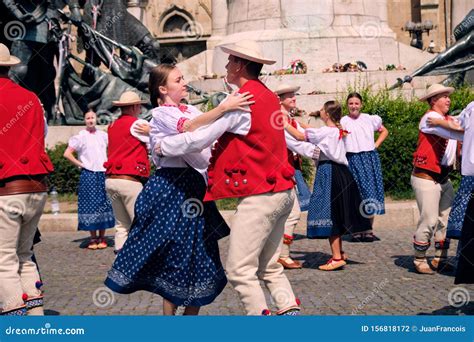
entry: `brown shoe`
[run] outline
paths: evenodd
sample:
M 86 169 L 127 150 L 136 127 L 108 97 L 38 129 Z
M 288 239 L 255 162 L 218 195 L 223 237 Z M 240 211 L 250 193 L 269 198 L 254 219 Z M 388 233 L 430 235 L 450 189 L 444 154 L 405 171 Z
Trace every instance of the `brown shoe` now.
M 346 262 L 342 259 L 338 260 L 334 260 L 332 257 L 327 263 L 318 267 L 320 271 L 321 270 L 326 271 L 332 271 L 341 268 L 346 265 Z
M 96 250 L 98 247 L 97 240 L 95 239 L 90 239 L 89 243 L 87 247 L 87 249 L 94 250 Z
M 433 274 L 435 273 L 431 268 L 428 263 L 426 258 L 415 258 L 414 263 L 415 267 L 417 272 L 421 274 Z
M 298 262 L 291 259 L 292 258 L 288 258 L 282 259 L 284 258 L 279 258 L 277 262 L 281 264 L 285 269 L 301 269 L 302 267 L 301 263 Z M 287 261 L 289 260 L 290 262 Z
M 100 239 L 98 243 L 97 244 L 97 249 L 103 249 L 107 248 L 107 244 L 105 240 L 106 239 Z

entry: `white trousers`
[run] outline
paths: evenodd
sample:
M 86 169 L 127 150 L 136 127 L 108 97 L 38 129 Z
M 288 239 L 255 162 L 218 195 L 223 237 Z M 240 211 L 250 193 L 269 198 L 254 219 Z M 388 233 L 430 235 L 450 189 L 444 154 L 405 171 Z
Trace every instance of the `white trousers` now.
M 120 250 L 123 246 L 128 237 L 128 233 L 130 229 L 134 216 L 134 209 L 136 200 L 143 187 L 142 183 L 129 180 L 121 179 L 115 179 L 107 178 L 105 184 L 107 193 L 111 201 L 114 214 L 116 220 L 115 231 L 115 250 Z
M 33 251 L 32 250 L 34 236 L 47 199 L 47 193 L 36 193 L 0 196 L 0 306 L 6 311 L 22 307 L 25 305 L 22 295 L 27 293 L 29 299 L 40 296 L 41 292 L 36 286 L 36 282 L 40 281 L 38 270 L 36 265 L 32 260 Z
M 422 246 L 415 250 L 415 257 L 424 257 L 434 235 L 435 242 L 443 242 L 446 238 L 446 232 L 449 215 L 454 197 L 454 192 L 452 184 L 449 180 L 443 184 L 436 183 L 433 181 L 411 176 L 411 184 L 415 194 L 417 204 L 420 214 L 420 216 L 414 238 L 415 245 Z
M 299 202 L 296 193 L 295 189 L 293 187 L 292 193 L 295 198 L 293 206 L 291 211 L 285 223 L 284 234 L 292 238 L 293 238 L 294 231 L 299 221 L 301 216 L 301 212 Z M 280 258 L 286 258 L 290 257 L 290 247 L 291 243 L 287 244 L 283 242 L 282 247 L 280 253 Z
M 248 315 L 261 315 L 263 310 L 268 309 L 263 290 L 258 280 L 262 280 L 272 296 L 273 302 L 279 311 L 298 306 L 291 286 L 283 271 L 283 266 L 277 262 L 280 253 L 285 224 L 294 202 L 294 192 L 289 190 L 283 192 L 263 194 L 245 197 L 239 200 L 235 215 L 232 220 L 228 256 L 226 267 L 228 278 L 238 293 Z

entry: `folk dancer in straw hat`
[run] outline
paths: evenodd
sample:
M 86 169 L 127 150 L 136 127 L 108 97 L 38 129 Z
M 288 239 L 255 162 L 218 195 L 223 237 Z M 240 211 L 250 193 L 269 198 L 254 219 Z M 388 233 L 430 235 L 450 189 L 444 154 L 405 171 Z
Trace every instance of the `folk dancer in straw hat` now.
M 118 101 L 113 101 L 113 105 L 121 108 L 121 116 L 108 127 L 108 159 L 104 164 L 106 176 L 106 190 L 112 203 L 113 212 L 116 220 L 115 247 L 116 254 L 121 249 L 127 238 L 130 227 L 134 217 L 134 208 L 136 199 L 143 187 L 143 183 L 148 179 L 150 171 L 150 165 L 148 157 L 147 148 L 148 136 L 136 133 L 135 128 L 142 120 L 138 120 L 138 116 L 141 111 L 141 105 L 147 101 L 141 100 L 138 94 L 132 91 L 127 91 L 123 93 Z
M 299 141 L 285 131 L 285 136 L 288 149 L 288 158 L 289 162 L 295 169 L 295 177 L 296 185 L 293 190 L 295 197 L 294 205 L 288 218 L 285 224 L 285 228 L 282 247 L 278 261 L 286 269 L 299 269 L 303 266 L 299 262 L 292 259 L 290 255 L 290 247 L 293 242 L 294 236 L 293 237 L 294 230 L 301 216 L 301 211 L 308 210 L 311 193 L 302 175 L 301 169 L 302 163 L 301 156 L 318 160 L 320 149 L 315 145 L 307 142 Z M 282 112 L 285 116 L 285 120 L 296 129 L 304 133 L 304 129 L 310 127 L 297 122 L 292 115 L 292 111 L 296 109 L 296 92 L 301 88 L 298 86 L 291 86 L 287 84 L 280 84 L 274 91 L 279 98 Z
M 8 79 L 9 68 L 20 63 L 19 58 L 12 56 L 6 45 L 0 44 L 0 105 L 2 112 L 0 119 L 0 237 L 0 305 L 2 309 L 1 315 L 43 315 L 43 295 L 41 289 L 42 285 L 36 264 L 32 260 L 32 249 L 34 236 L 47 198 L 46 176 L 53 171 L 53 166 L 45 150 L 44 142 L 45 132 L 44 110 L 37 96 Z
M 260 47 L 255 41 L 245 40 L 233 44 L 222 46 L 222 50 L 230 55 L 226 66 L 227 72 L 227 80 L 240 88 L 240 93 L 249 92 L 254 96 L 255 103 L 250 106 L 251 113 L 239 111 L 229 112 L 212 124 L 196 131 L 176 135 L 162 139 L 160 152 L 165 156 L 191 153 L 199 151 L 209 146 L 219 137 L 213 149 L 208 170 L 208 186 L 205 201 L 227 198 L 239 198 L 237 209 L 232 222 L 226 271 L 229 279 L 240 296 L 248 315 L 270 314 L 263 291 L 258 280 L 262 280 L 269 291 L 278 310 L 276 314 L 297 315 L 300 309 L 290 284 L 283 272 L 283 267 L 277 262 L 281 248 L 284 225 L 294 203 L 293 183 L 294 169 L 288 164 L 285 137 L 282 125 L 280 107 L 277 96 L 257 79 L 264 64 L 272 64 L 276 62 L 263 57 Z
M 417 205 L 420 212 L 420 217 L 414 237 L 414 247 L 415 257 L 414 264 L 417 272 L 424 274 L 433 274 L 440 266 L 440 262 L 446 261 L 449 244 L 449 239 L 446 239 L 446 229 L 451 206 L 454 196 L 453 188 L 449 176 L 455 162 L 457 145 L 456 140 L 462 140 L 462 133 L 452 129 L 439 126 L 430 125 L 431 120 L 439 119 L 452 122 L 453 118 L 447 115 L 450 107 L 450 100 L 449 95 L 455 90 L 450 87 L 445 87 L 439 84 L 434 84 L 428 88 L 426 94 L 419 100 L 428 102 L 430 108 L 422 117 L 419 126 L 418 146 L 414 154 L 414 168 L 411 177 L 411 184 L 415 193 Z M 435 256 L 430 265 L 426 258 L 426 253 L 430 246 L 433 235 L 435 243 Z
M 153 292 L 163 297 L 163 315 L 175 315 L 179 306 L 185 306 L 183 315 L 197 315 L 203 305 L 211 304 L 225 287 L 227 280 L 220 258 L 218 240 L 228 235 L 230 230 L 213 201 L 202 203 L 206 190 L 208 160 L 210 156 L 210 147 L 202 151 L 177 157 L 173 156 L 161 158 L 152 152 L 152 158 L 158 170 L 150 178 L 138 197 L 135 207 L 136 218 L 133 222 L 129 237 L 113 264 L 104 283 L 112 290 L 119 293 L 127 294 L 141 290 Z M 250 95 L 242 94 L 232 96 L 207 113 L 202 113 L 197 107 L 181 104 L 188 95 L 187 85 L 181 72 L 176 66 L 162 63 L 151 70 L 149 80 L 150 99 L 153 106 L 150 128 L 150 142 L 151 148 L 165 137 L 188 131 L 193 131 L 199 127 L 208 125 L 226 112 L 239 109 L 249 110 L 243 106 L 253 103 L 248 101 Z

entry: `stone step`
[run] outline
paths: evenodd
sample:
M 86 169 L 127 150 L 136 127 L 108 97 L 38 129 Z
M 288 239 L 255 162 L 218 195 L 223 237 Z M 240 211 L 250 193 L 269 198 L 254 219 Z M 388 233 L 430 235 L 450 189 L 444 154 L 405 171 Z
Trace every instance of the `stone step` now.
M 263 76 L 262 81 L 271 89 L 275 89 L 279 83 L 284 83 L 301 87 L 300 94 L 306 94 L 315 91 L 320 91 L 326 93 L 330 93 L 347 92 L 348 88 L 359 89 L 365 87 L 370 87 L 375 91 L 393 85 L 397 80 L 397 78 L 403 78 L 410 73 L 407 71 L 369 71 L 365 72 L 325 73 L 317 72 L 310 72 L 306 74 Z M 206 92 L 212 93 L 219 91 L 226 91 L 223 78 L 209 79 L 190 82 L 192 85 Z M 445 76 L 425 76 L 421 77 L 415 77 L 412 82 L 403 86 L 403 90 L 418 89 L 425 89 L 430 85 L 434 83 L 438 83 L 444 80 Z
M 418 210 L 415 201 L 397 201 L 393 202 L 389 202 L 385 204 L 386 210 L 386 214 L 375 218 L 374 229 L 382 227 L 390 227 L 397 228 L 412 227 L 416 226 L 419 216 Z M 40 232 L 71 232 L 76 231 L 78 222 L 76 213 L 66 213 L 57 215 L 49 214 L 43 214 L 39 223 Z M 297 227 L 297 231 L 301 233 L 305 232 L 306 226 L 307 212 L 304 212 L 302 215 Z M 234 211 L 230 210 L 225 210 L 220 212 L 226 221 L 230 223 Z

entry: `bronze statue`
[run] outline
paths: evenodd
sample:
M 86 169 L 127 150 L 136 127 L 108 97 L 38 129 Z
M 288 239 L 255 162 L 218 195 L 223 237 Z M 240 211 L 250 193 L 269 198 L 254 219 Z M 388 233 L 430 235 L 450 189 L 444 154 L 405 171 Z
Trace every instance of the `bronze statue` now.
M 45 110 L 48 121 L 53 120 L 52 111 L 55 100 L 54 80 L 56 73 L 53 62 L 58 50 L 57 43 L 49 31 L 51 24 L 58 20 L 55 4 L 48 0 L 30 0 L 26 1 L 16 0 L 1 0 L 0 5 L 0 19 L 2 23 L 0 27 L 2 34 L 0 38 L 1 42 L 9 46 L 11 53 L 21 59 L 21 64 L 11 68 L 10 75 L 14 81 L 37 94 L 41 101 Z

